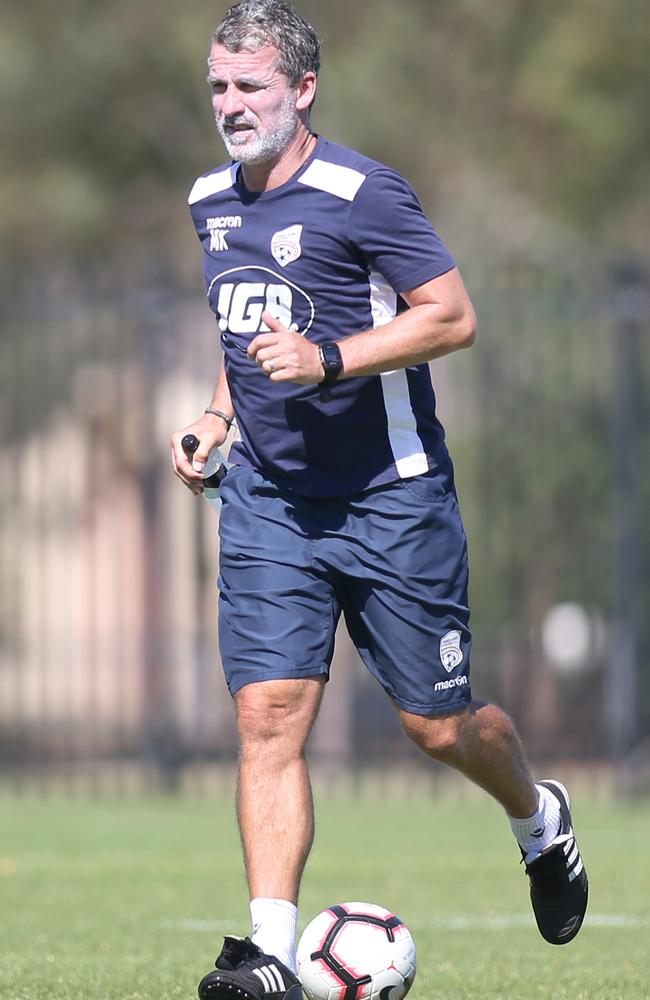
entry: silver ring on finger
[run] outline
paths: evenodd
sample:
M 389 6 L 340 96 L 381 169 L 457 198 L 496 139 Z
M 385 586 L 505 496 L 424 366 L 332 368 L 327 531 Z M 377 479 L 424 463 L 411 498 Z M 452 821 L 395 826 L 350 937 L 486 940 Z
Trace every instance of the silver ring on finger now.
M 276 371 L 276 366 L 275 361 L 271 359 L 266 362 L 266 364 L 268 373 L 270 374 Z

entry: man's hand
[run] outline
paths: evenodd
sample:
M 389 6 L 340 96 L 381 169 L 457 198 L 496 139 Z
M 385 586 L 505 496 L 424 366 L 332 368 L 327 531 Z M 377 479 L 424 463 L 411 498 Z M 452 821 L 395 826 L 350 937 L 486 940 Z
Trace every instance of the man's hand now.
M 203 491 L 203 469 L 208 456 L 213 447 L 222 445 L 229 431 L 225 422 L 221 417 L 210 414 L 204 414 L 199 420 L 172 435 L 171 444 L 171 450 L 173 471 L 190 490 L 196 495 L 200 495 Z M 181 443 L 184 436 L 193 433 L 199 440 L 199 446 L 193 456 L 188 456 L 183 449 Z
M 318 384 L 324 379 L 324 372 L 317 346 L 298 333 L 288 330 L 267 311 L 261 316 L 271 332 L 260 334 L 251 341 L 247 352 L 249 357 L 256 362 L 262 371 L 270 380 L 279 382 L 290 381 L 303 385 Z

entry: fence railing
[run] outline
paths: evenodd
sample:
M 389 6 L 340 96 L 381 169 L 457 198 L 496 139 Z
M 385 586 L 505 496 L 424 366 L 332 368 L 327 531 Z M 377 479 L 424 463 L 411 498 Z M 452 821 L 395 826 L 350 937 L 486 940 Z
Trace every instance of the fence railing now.
M 5 774 L 62 772 L 85 763 L 99 770 L 113 761 L 127 777 L 131 766 L 151 767 L 173 784 L 184 769 L 208 761 L 229 761 L 237 754 L 231 707 L 218 662 L 215 621 L 218 546 L 215 514 L 170 474 L 168 435 L 201 413 L 212 387 L 220 347 L 206 306 L 166 277 L 131 283 L 67 276 L 41 284 L 37 306 L 29 289 L 14 288 L 0 343 L 3 418 L 0 463 L 0 753 Z M 494 698 L 512 713 L 532 754 L 607 761 L 641 753 L 650 724 L 650 687 L 640 666 L 647 661 L 650 630 L 641 613 L 650 534 L 640 509 L 649 491 L 647 391 L 650 383 L 645 313 L 619 283 L 618 316 L 603 308 L 609 297 L 589 284 L 519 271 L 476 283 L 481 333 L 473 351 L 433 364 L 433 374 L 456 468 L 470 545 L 475 635 L 473 679 L 476 696 Z M 382 693 L 366 675 L 348 641 L 341 634 L 331 685 L 312 744 L 312 754 L 327 770 L 383 758 L 417 764 Z M 564 608 L 565 631 L 552 630 Z

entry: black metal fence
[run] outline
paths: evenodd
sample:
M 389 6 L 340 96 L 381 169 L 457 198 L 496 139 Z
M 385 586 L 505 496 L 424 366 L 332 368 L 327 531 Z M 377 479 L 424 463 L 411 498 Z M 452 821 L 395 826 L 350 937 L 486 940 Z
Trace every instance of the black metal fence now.
M 67 776 L 115 774 L 156 774 L 171 784 L 200 762 L 229 762 L 237 753 L 231 706 L 219 669 L 215 630 L 217 542 L 215 513 L 200 499 L 192 498 L 169 472 L 169 434 L 200 413 L 212 389 L 219 347 L 208 310 L 194 289 L 188 292 L 173 273 L 119 275 L 98 270 L 74 277 L 67 270 L 6 288 L 0 349 L 2 437 L 0 460 L 0 750 L 4 780 L 18 785 L 30 774 Z M 519 263 L 468 278 L 482 325 L 473 351 L 433 364 L 433 377 L 455 464 L 470 546 L 474 634 L 473 682 L 476 696 L 495 699 L 514 715 L 532 755 L 587 761 L 644 762 L 650 728 L 648 577 L 650 478 L 648 288 L 635 270 L 559 274 Z M 312 745 L 312 756 L 332 772 L 373 759 L 416 767 L 417 756 L 401 736 L 391 710 L 341 634 L 331 685 Z

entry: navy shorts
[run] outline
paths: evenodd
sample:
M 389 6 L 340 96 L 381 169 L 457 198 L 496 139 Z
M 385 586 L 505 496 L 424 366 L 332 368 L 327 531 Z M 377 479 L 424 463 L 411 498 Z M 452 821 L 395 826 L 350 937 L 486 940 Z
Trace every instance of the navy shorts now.
M 342 610 L 348 631 L 366 666 L 397 705 L 413 713 L 427 715 L 459 711 L 470 702 L 469 659 L 471 640 L 467 591 L 467 545 L 453 484 L 430 473 L 344 498 L 311 499 L 284 490 L 247 467 L 234 467 L 221 485 L 219 638 L 221 655 L 229 691 L 234 695 L 242 686 L 265 680 L 329 675 L 337 623 Z

